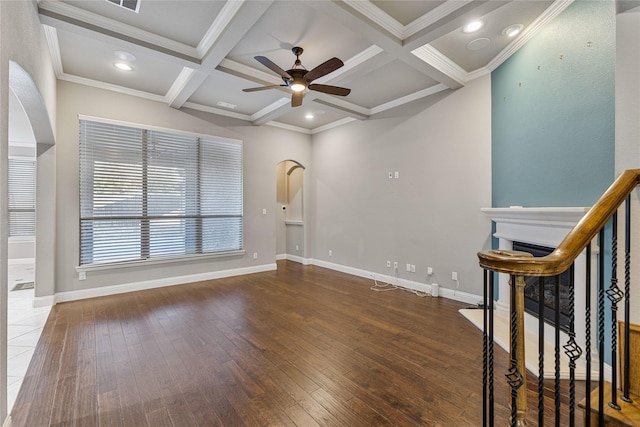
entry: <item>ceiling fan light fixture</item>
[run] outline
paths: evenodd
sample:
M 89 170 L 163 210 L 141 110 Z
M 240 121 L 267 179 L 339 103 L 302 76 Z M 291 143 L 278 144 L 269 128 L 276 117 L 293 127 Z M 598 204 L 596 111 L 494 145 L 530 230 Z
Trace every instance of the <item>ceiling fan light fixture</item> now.
M 297 79 L 295 80 L 294 80 L 290 86 L 291 90 L 295 92 L 300 92 L 305 90 L 306 88 L 306 84 L 302 81 Z
M 514 24 L 506 27 L 502 30 L 502 34 L 506 36 L 511 38 L 516 36 L 521 32 L 523 28 L 523 24 Z
M 480 20 L 476 20 L 471 22 L 470 22 L 463 27 L 462 30 L 465 33 L 471 33 L 475 32 L 479 30 L 484 26 L 484 22 Z

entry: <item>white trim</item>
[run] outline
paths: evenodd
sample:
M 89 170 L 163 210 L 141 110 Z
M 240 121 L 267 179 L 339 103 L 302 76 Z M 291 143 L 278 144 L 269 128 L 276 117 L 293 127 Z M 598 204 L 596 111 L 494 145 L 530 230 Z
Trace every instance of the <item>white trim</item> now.
M 98 271 L 103 270 L 120 269 L 130 267 L 145 267 L 158 264 L 180 263 L 188 261 L 199 261 L 205 259 L 213 259 L 218 258 L 240 256 L 245 254 L 245 250 L 239 250 L 235 251 L 230 251 L 215 253 L 209 253 L 184 255 L 137 260 L 84 265 L 76 266 L 76 271 L 81 272 Z
M 57 78 L 60 80 L 87 86 L 110 91 L 154 101 L 162 103 L 166 102 L 164 96 L 138 90 L 132 89 L 117 85 L 68 74 L 64 73 Z
M 9 258 L 8 260 L 8 264 L 9 266 L 16 265 L 35 264 L 35 259 L 33 258 Z
M 285 220 L 285 225 L 299 226 L 303 226 L 305 222 L 301 221 L 289 220 Z
M 213 135 L 181 130 L 179 129 L 167 128 L 141 123 L 130 122 L 121 120 L 78 114 L 78 119 L 102 123 L 105 124 L 109 124 L 133 127 L 142 127 L 147 130 L 167 132 L 183 135 L 199 137 L 210 139 L 215 139 L 216 141 L 241 144 L 243 141 L 241 140 Z
M 405 30 L 405 26 L 393 18 L 369 1 L 353 0 L 342 0 L 352 8 L 380 26 L 402 41 Z
M 429 294 L 431 293 L 431 284 L 427 284 L 381 274 L 325 261 L 316 259 L 311 259 L 311 264 L 321 267 L 337 271 L 356 276 L 389 283 L 408 289 L 423 292 Z M 477 304 L 482 302 L 483 298 L 482 296 L 446 288 L 439 286 L 439 296 L 458 301 L 471 304 Z
M 190 81 L 195 71 L 195 69 L 185 66 L 176 78 L 164 97 L 165 101 L 169 104 L 172 104 L 181 93 Z
M 198 282 L 236 276 L 277 270 L 277 265 L 274 263 L 261 265 L 227 270 L 214 271 L 196 274 L 163 278 L 117 285 L 63 292 L 59 292 L 52 296 L 42 297 L 36 297 L 34 300 L 34 307 L 40 307 L 65 302 L 97 297 L 113 295 L 137 291 Z
M 287 260 L 303 264 L 304 265 L 312 265 L 314 262 L 314 260 L 309 258 L 305 258 L 298 256 L 290 254 L 285 254 L 285 256 Z
M 463 68 L 429 44 L 427 44 L 415 49 L 411 53 L 417 57 L 462 85 L 464 85 L 470 81 L 468 74 Z
M 471 2 L 473 0 L 449 0 L 406 25 L 403 32 L 403 39 L 411 36 L 446 17 Z
M 347 124 L 357 120 L 356 118 L 352 117 L 345 117 L 345 118 L 317 127 L 311 130 L 311 134 L 315 134 L 328 130 Z
M 229 74 L 235 75 L 253 81 L 258 84 L 261 82 L 266 82 L 272 85 L 284 84 L 282 79 L 275 76 L 274 74 L 261 71 L 238 62 L 231 60 L 227 58 L 223 58 L 216 68 L 219 71 Z
M 72 22 L 74 26 L 76 22 L 86 23 L 82 28 L 89 28 L 94 31 L 91 27 L 102 29 L 114 34 L 119 34 L 137 40 L 171 51 L 175 52 L 187 57 L 201 59 L 196 48 L 188 45 L 112 19 L 97 14 L 63 2 L 59 0 L 45 0 L 39 2 L 38 7 L 40 14 L 55 20 L 66 22 Z
M 263 124 L 266 125 L 279 128 L 288 130 L 305 134 L 310 134 L 313 132 L 312 131 L 305 128 L 274 121 L 270 121 Z
M 285 106 L 291 102 L 289 98 L 284 97 L 279 99 L 255 113 L 251 115 L 251 121 L 255 121 L 263 117 L 276 110 Z
M 337 70 L 334 71 L 313 81 L 313 83 L 318 83 L 325 84 L 335 80 L 344 74 L 354 69 L 360 65 L 373 58 L 385 50 L 374 44 L 344 61 L 344 65 Z
M 184 108 L 188 108 L 209 113 L 232 118 L 243 120 L 250 122 L 252 118 L 248 115 L 232 111 L 225 110 L 210 106 L 206 106 L 192 102 L 187 101 L 181 106 Z
M 222 9 L 217 15 L 215 19 L 201 40 L 196 48 L 199 58 L 203 58 L 212 47 L 219 39 L 221 35 L 229 24 L 233 19 L 243 4 L 245 0 L 235 0 L 233 1 L 227 1 L 224 5 Z
M 370 110 L 371 115 L 379 113 L 405 104 L 440 92 L 449 88 L 445 85 L 441 83 L 433 86 L 413 93 L 396 99 L 380 105 L 375 107 Z
M 573 0 L 556 0 L 523 31 L 521 33 L 516 39 L 507 46 L 485 66 L 491 71 L 495 70 L 497 68 L 545 27 L 550 22 L 575 1 Z
M 48 25 L 43 24 L 43 27 L 54 71 L 57 78 L 64 74 L 61 55 L 57 33 L 56 28 Z
M 277 254 L 276 257 L 277 262 L 279 260 L 286 260 L 287 258 L 287 254 Z
M 11 416 L 10 413 L 4 421 L 3 426 L 4 427 L 11 427 L 12 423 Z

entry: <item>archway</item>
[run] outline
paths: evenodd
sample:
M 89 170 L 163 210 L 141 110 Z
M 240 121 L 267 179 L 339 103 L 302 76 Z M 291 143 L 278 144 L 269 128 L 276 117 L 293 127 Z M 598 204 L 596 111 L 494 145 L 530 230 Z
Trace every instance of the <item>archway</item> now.
M 55 274 L 54 262 L 55 246 L 55 145 L 54 132 L 44 99 L 33 79 L 17 62 L 9 61 L 8 87 L 11 99 L 3 99 L 18 106 L 19 118 L 23 120 L 23 127 L 28 128 L 30 134 L 28 147 L 31 155 L 35 160 L 35 196 L 36 200 L 35 225 L 35 247 L 29 250 L 35 262 L 35 275 L 32 276 L 36 286 L 32 300 L 24 307 L 26 312 L 28 308 L 40 305 L 51 305 L 53 301 Z M 0 404 L 0 419 L 4 419 L 7 413 L 8 388 L 8 369 L 1 369 L 0 382 L 2 402 Z M 4 108 L 2 112 L 9 131 L 3 137 L 2 144 L 9 148 L 9 141 L 4 139 L 10 135 L 12 126 L 17 125 L 11 121 L 16 116 Z M 0 352 L 4 364 L 11 352 L 8 352 L 9 334 L 3 333 L 3 341 Z M 2 332 L 8 331 L 9 304 L 2 304 Z M 3 276 L 1 290 L 7 295 L 7 278 Z M 7 149 L 1 163 L 7 165 L 11 151 Z M 8 218 L 3 217 L 3 225 L 7 225 Z M 3 255 L 2 263 L 7 265 L 8 261 Z M 2 192 L 5 198 L 7 188 L 5 187 Z M 34 335 L 33 348 L 38 337 Z M 15 389 L 17 383 L 11 383 Z M 7 363 L 7 368 L 12 367 Z
M 304 199 L 303 188 L 305 167 L 300 163 L 294 160 L 284 160 L 276 166 L 277 184 L 277 192 L 276 209 L 278 213 L 276 228 L 276 249 L 277 259 L 288 259 L 299 262 L 304 262 L 305 254 L 305 249 L 304 245 L 305 239 L 304 213 L 303 206 Z

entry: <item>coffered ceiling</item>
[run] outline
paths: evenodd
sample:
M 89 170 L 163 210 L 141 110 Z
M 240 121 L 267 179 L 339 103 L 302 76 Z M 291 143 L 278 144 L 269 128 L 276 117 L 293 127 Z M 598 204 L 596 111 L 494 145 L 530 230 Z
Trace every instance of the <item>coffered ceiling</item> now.
M 256 125 L 269 124 L 308 133 L 314 133 L 355 120 L 365 120 L 379 113 L 445 90 L 460 88 L 469 82 L 492 71 L 570 4 L 573 0 L 515 0 L 511 1 L 449 0 L 408 1 L 364 0 L 285 1 L 253 0 L 140 0 L 136 12 L 115 4 L 120 0 L 39 0 L 38 7 L 58 79 L 112 90 L 162 102 L 176 109 L 191 108 L 246 120 Z M 332 57 L 340 58 L 345 65 L 313 82 L 350 88 L 352 92 L 345 98 L 306 89 L 301 107 L 291 107 L 291 90 L 287 87 L 247 93 L 243 89 L 264 85 L 281 85 L 284 80 L 253 58 L 264 55 L 284 70 L 292 68 L 295 58 L 291 50 L 295 45 L 303 48 L 302 63 L 309 71 Z M 473 33 L 462 32 L 463 25 L 478 19 L 483 21 L 483 28 Z M 522 24 L 522 31 L 515 37 L 504 36 L 503 29 L 514 24 Z M 125 72 L 114 67 L 116 61 L 125 61 L 134 69 Z M 128 6 L 135 0 L 123 0 Z

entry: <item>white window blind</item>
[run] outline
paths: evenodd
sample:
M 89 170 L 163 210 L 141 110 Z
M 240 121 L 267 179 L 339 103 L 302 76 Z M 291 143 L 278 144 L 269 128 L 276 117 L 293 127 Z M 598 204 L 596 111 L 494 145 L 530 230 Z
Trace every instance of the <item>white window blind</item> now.
M 127 261 L 242 250 L 243 217 L 242 148 L 240 143 L 153 130 L 138 129 L 120 125 L 84 120 L 80 120 L 80 216 L 81 226 L 80 265 Z
M 29 158 L 9 157 L 8 160 L 8 233 L 9 237 L 31 237 L 35 236 L 35 216 L 36 194 L 36 160 Z

